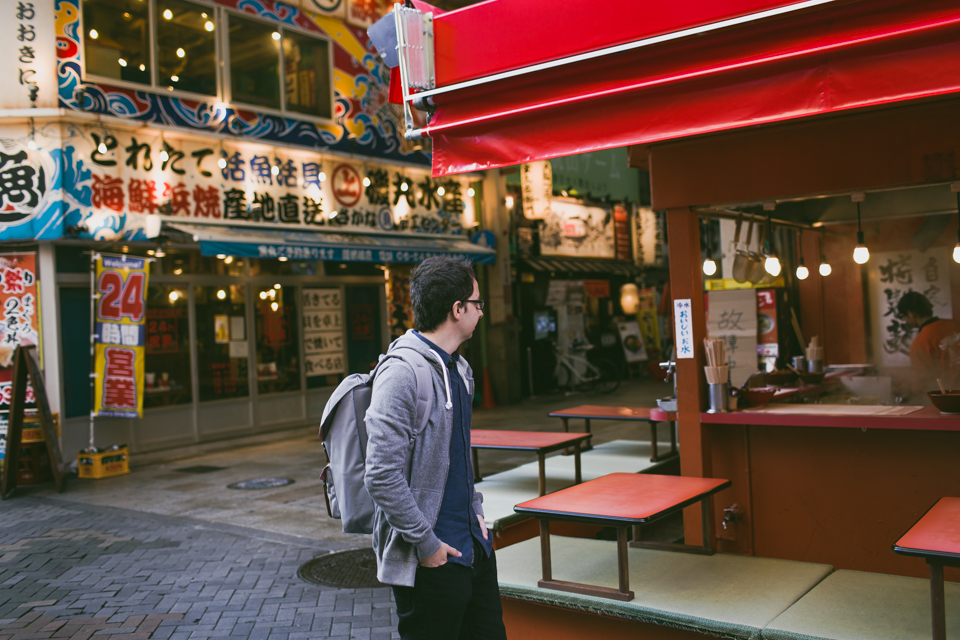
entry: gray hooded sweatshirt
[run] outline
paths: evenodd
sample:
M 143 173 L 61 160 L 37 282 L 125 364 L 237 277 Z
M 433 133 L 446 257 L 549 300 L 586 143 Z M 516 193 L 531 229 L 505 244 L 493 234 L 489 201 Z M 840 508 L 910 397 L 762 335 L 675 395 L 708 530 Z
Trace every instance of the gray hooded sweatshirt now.
M 440 541 L 433 531 L 439 512 L 449 469 L 449 452 L 453 421 L 449 376 L 440 356 L 410 331 L 391 344 L 388 354 L 399 346 L 414 349 L 423 356 L 432 369 L 433 401 L 428 422 L 422 433 L 415 433 L 419 427 L 416 417 L 417 400 L 416 373 L 410 364 L 398 358 L 391 358 L 382 364 L 374 382 L 371 400 L 365 419 L 368 437 L 364 483 L 376 506 L 374 518 L 373 545 L 378 561 L 378 579 L 385 584 L 413 587 L 419 559 L 429 557 L 440 548 Z M 457 370 L 466 385 L 470 401 L 475 393 L 472 371 L 465 359 L 460 357 Z M 474 512 L 482 517 L 482 494 L 474 492 Z M 474 477 L 470 468 L 468 478 Z

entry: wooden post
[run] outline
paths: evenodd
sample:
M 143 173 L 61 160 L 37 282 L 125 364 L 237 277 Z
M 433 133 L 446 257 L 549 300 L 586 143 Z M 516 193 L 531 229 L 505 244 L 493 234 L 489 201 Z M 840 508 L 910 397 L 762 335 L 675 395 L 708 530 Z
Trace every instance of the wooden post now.
M 691 299 L 694 357 L 690 359 L 678 359 L 676 372 L 678 409 L 677 425 L 681 455 L 681 475 L 695 477 L 712 477 L 711 451 L 708 433 L 701 424 L 700 417 L 705 394 L 704 361 L 702 342 L 706 334 L 699 225 L 698 216 L 685 207 L 666 210 L 670 267 L 670 286 L 673 299 Z M 703 524 L 700 509 L 695 506 L 684 509 L 684 531 L 686 545 L 704 545 L 704 531 L 713 536 L 713 522 Z

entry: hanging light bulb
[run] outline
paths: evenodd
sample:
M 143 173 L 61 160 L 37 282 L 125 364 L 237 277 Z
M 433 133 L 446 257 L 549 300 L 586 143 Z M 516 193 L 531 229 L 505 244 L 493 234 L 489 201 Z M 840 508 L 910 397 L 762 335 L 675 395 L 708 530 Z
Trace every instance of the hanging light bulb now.
M 227 165 L 227 161 L 226 158 L 222 157 L 218 160 L 218 165 L 220 169 L 225 169 Z
M 159 155 L 161 162 L 165 162 L 169 159 L 169 155 L 165 149 L 161 151 Z
M 765 271 L 772 276 L 778 276 L 782 269 L 781 263 L 776 256 L 771 254 L 766 257 L 764 264 Z
M 319 175 L 318 176 L 319 181 L 322 182 L 326 181 L 327 177 L 324 171 L 320 171 Z
M 104 154 L 108 151 L 107 147 L 104 142 L 100 142 L 98 146 L 98 151 L 100 154 Z
M 160 247 L 159 244 L 154 252 L 154 255 L 159 258 L 163 258 L 166 254 L 164 250 L 161 245 Z
M 713 259 L 708 257 L 708 258 L 704 260 L 702 269 L 704 274 L 708 276 L 713 276 L 717 271 L 717 264 Z
M 765 253 L 766 257 L 764 264 L 765 271 L 770 275 L 776 277 L 781 273 L 782 267 L 773 249 L 773 242 L 772 219 L 770 211 L 773 209 L 772 203 L 764 203 L 764 209 L 768 210 L 767 233 L 767 245 Z
M 470 187 L 469 189 L 468 187 L 467 193 L 468 197 L 473 197 L 475 196 L 475 192 L 474 188 Z
M 226 297 L 226 293 L 224 289 L 221 289 L 217 291 L 217 298 L 221 300 L 225 299 Z
M 805 266 L 803 256 L 800 257 L 799 265 L 796 270 L 796 277 L 800 280 L 806 280 L 809 276 L 809 269 Z
M 829 276 L 832 272 L 832 266 L 828 263 L 825 255 L 821 255 L 821 261 L 819 267 L 819 274 L 824 277 Z
M 870 258 L 869 250 L 865 244 L 864 237 L 864 233 L 862 232 L 860 203 L 864 198 L 864 193 L 856 193 L 852 196 L 857 205 L 858 232 L 857 233 L 857 244 L 853 254 L 854 261 L 858 264 L 865 264 Z
M 272 302 L 270 306 L 271 306 L 271 309 L 275 312 L 278 310 L 279 306 L 280 305 L 276 302 Z
M 365 187 L 369 187 L 371 183 L 371 181 L 369 177 L 364 177 L 363 180 L 363 186 Z

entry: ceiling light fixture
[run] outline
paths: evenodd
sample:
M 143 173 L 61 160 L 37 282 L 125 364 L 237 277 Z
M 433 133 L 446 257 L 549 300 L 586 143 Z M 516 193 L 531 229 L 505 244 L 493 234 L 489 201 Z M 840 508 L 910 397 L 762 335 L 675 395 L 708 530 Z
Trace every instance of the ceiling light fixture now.
M 870 254 L 864 240 L 864 234 L 862 230 L 861 217 L 861 208 L 860 204 L 864 199 L 866 195 L 862 192 L 857 192 L 851 195 L 857 206 L 857 219 L 858 223 L 857 240 L 857 244 L 853 254 L 854 261 L 858 264 L 864 264 L 869 260 Z

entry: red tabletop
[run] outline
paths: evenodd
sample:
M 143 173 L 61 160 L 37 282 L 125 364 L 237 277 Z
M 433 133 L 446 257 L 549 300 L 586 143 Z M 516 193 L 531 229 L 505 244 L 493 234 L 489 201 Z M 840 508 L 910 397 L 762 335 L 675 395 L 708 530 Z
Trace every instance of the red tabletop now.
M 915 555 L 946 555 L 960 557 L 960 497 L 943 497 L 893 546 L 896 552 Z
M 572 433 L 512 431 L 490 430 L 471 430 L 471 446 L 478 447 L 522 449 L 534 450 L 556 446 L 560 446 L 589 438 L 591 434 Z
M 632 420 L 647 421 L 651 420 L 650 407 L 626 407 L 591 405 L 584 405 L 576 407 L 548 413 L 548 417 L 563 417 L 622 420 Z
M 521 503 L 515 506 L 515 511 L 537 514 L 550 514 L 642 523 L 654 519 L 680 507 L 691 504 L 730 485 L 730 480 L 705 478 L 625 473 L 614 473 Z

